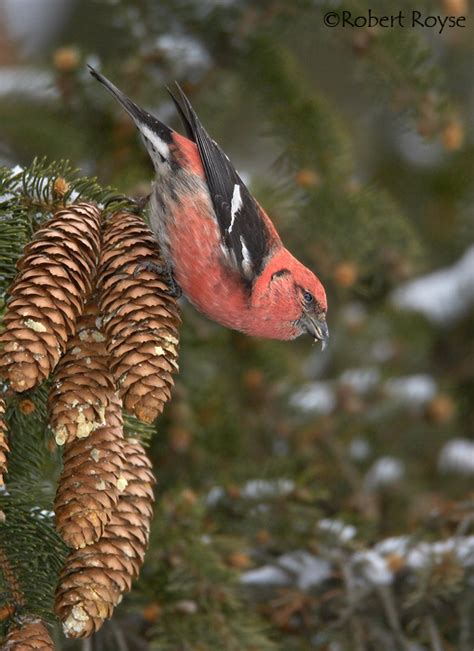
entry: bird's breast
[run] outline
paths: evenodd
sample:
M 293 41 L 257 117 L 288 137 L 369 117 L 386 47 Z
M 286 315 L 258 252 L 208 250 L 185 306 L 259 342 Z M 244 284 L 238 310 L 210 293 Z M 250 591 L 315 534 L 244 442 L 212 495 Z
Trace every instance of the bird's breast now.
M 237 274 L 226 263 L 222 252 L 220 233 L 206 186 L 200 179 L 188 179 L 180 182 L 175 178 L 173 183 L 156 181 L 150 203 L 150 222 L 163 254 L 184 294 L 196 308 L 212 319 L 228 327 L 238 327 L 234 323 L 242 324 L 245 319 L 245 312 L 248 308 L 248 298 L 245 286 Z

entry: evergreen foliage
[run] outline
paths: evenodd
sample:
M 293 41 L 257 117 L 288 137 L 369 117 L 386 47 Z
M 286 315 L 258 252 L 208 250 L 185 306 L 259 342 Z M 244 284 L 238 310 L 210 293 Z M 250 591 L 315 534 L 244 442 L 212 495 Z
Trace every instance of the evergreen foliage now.
M 204 320 L 189 306 L 183 308 L 179 378 L 171 401 L 154 426 L 125 415 L 125 435 L 145 441 L 157 480 L 155 512 L 148 554 L 140 577 L 108 623 L 92 639 L 90 648 L 64 638 L 52 615 L 52 600 L 67 550 L 53 528 L 51 513 L 61 460 L 47 425 L 48 383 L 16 396 L 5 386 L 10 449 L 5 487 L 0 494 L 0 635 L 17 619 L 31 614 L 52 623 L 57 649 L 155 649 L 159 651 L 283 651 L 469 650 L 474 646 L 473 415 L 473 359 L 472 272 L 466 251 L 473 239 L 472 143 L 468 120 L 472 25 L 442 35 L 423 29 L 329 29 L 322 24 L 324 11 L 393 13 L 393 3 L 356 0 L 340 3 L 278 0 L 215 2 L 196 0 L 114 0 L 78 2 L 68 28 L 39 62 L 45 72 L 54 72 L 55 98 L 0 96 L 1 141 L 8 144 L 6 166 L 0 168 L 0 314 L 4 311 L 17 260 L 37 228 L 59 208 L 76 201 L 96 201 L 107 212 L 140 209 L 129 197 L 145 197 L 153 171 L 131 125 L 85 73 L 84 62 L 98 55 L 107 74 L 132 97 L 178 129 L 178 120 L 169 113 L 165 88 L 176 78 L 190 97 L 208 131 L 227 151 L 275 222 L 289 248 L 317 272 L 328 289 L 331 344 L 324 356 L 305 339 L 290 343 L 254 341 Z M 431 286 L 417 295 L 420 311 L 432 291 L 438 318 L 400 309 L 394 294 L 415 276 L 448 267 L 443 277 L 452 287 L 439 297 Z M 466 2 L 407 2 L 400 8 L 432 13 L 470 10 Z M 62 158 L 70 158 L 85 171 L 76 171 Z M 89 26 L 92 11 L 100 33 Z M 80 43 L 80 51 L 59 44 Z

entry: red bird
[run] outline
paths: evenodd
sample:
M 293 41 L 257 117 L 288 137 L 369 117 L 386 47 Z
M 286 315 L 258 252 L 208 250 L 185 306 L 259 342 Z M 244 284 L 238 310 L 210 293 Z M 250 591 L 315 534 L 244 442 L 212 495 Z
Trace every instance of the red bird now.
M 293 339 L 306 332 L 321 341 L 324 349 L 328 336 L 326 321 L 327 302 L 324 288 L 318 278 L 286 249 L 269 217 L 252 196 L 226 155 L 206 132 L 187 98 L 178 86 L 181 102 L 171 95 L 185 126 L 187 138 L 179 134 L 139 107 L 102 75 L 90 67 L 90 72 L 114 96 L 135 122 L 155 167 L 156 178 L 150 200 L 150 223 L 159 243 L 169 271 L 185 295 L 196 308 L 214 321 L 252 336 L 285 340 Z

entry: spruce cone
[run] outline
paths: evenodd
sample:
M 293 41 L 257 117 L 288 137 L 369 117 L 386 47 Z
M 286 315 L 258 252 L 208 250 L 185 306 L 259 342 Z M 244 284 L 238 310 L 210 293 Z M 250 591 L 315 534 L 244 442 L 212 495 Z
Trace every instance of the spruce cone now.
M 86 439 L 77 439 L 65 445 L 63 460 L 64 466 L 58 485 L 55 501 L 55 519 L 56 527 L 66 544 L 74 548 L 80 548 L 93 543 L 100 538 L 116 507 L 120 493 L 125 487 L 127 483 L 123 475 L 123 470 L 125 459 L 123 451 L 123 428 L 120 399 L 114 396 L 105 412 L 106 425 L 95 430 Z
M 55 611 L 62 622 L 65 635 L 72 638 L 89 637 L 101 627 L 105 619 L 110 618 L 114 608 L 120 601 L 123 593 L 129 590 L 133 579 L 137 577 L 147 548 L 152 511 L 154 478 L 151 469 L 151 465 L 142 446 L 138 441 L 130 439 L 124 442 L 124 452 L 126 459 L 126 464 L 123 474 L 128 483 L 108 524 L 101 539 L 96 543 L 83 549 L 71 552 L 60 574 L 58 587 L 56 592 Z
M 23 622 L 21 627 L 10 630 L 3 646 L 4 651 L 54 651 L 54 645 L 47 628 L 40 620 L 32 620 Z
M 3 476 L 7 469 L 7 454 L 9 450 L 7 439 L 7 430 L 5 418 L 5 404 L 4 400 L 0 396 L 0 487 L 4 484 Z
M 84 303 L 90 291 L 96 271 L 100 247 L 100 213 L 97 207 L 83 203 L 60 211 L 35 233 L 33 240 L 25 247 L 24 254 L 17 264 L 19 272 L 9 291 L 10 296 L 4 320 L 5 330 L 0 337 L 3 351 L 0 357 L 0 375 L 9 381 L 15 391 L 24 391 L 31 388 L 49 376 L 65 349 L 68 337 L 74 334 L 76 318 L 82 313 Z
M 162 412 L 165 403 L 169 400 L 173 383 L 172 373 L 177 371 L 179 314 L 176 299 L 170 296 L 166 282 L 153 271 L 143 270 L 134 278 L 134 273 L 138 265 L 148 263 L 159 266 L 163 265 L 154 236 L 144 222 L 137 216 L 124 212 L 120 212 L 113 215 L 106 225 L 100 264 L 98 286 L 100 293 L 100 305 L 112 368 L 125 409 L 142 421 L 150 423 Z
M 92 301 L 87 304 L 83 315 L 78 319 L 76 335 L 68 341 L 66 353 L 61 359 L 55 371 L 55 381 L 48 399 L 50 422 L 57 444 L 61 445 L 77 438 L 85 438 L 93 431 L 105 424 L 105 412 L 111 401 L 115 400 L 115 386 L 114 379 L 110 371 L 110 363 L 105 344 L 105 338 L 98 327 L 97 304 Z

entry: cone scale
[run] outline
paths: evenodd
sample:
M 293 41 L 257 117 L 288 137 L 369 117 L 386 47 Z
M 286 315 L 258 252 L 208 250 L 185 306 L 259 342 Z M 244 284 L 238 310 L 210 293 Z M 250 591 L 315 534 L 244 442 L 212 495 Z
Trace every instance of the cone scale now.
M 0 378 L 7 381 L 13 391 L 22 392 L 33 388 L 54 373 L 48 400 L 49 421 L 56 443 L 64 447 L 63 465 L 55 500 L 55 526 L 71 550 L 60 573 L 56 594 L 55 610 L 68 637 L 87 637 L 100 628 L 138 575 L 147 549 L 152 514 L 154 477 L 146 453 L 138 439 L 124 439 L 122 408 L 148 424 L 160 414 L 171 395 L 178 354 L 180 317 L 176 299 L 171 295 L 154 235 L 138 216 L 122 211 L 103 221 L 101 211 L 94 205 L 82 203 L 61 210 L 38 230 L 17 264 L 18 274 L 11 287 L 0 342 Z M 48 631 L 37 618 L 17 620 L 7 639 L 7 649 L 53 649 Z M 4 402 L 0 397 L 0 483 L 6 467 L 8 449 Z
M 2 647 L 3 651 L 54 651 L 54 645 L 47 628 L 41 621 L 32 619 L 24 621 L 20 626 L 10 630 Z
M 83 315 L 78 319 L 76 335 L 69 339 L 66 350 L 57 367 L 54 376 L 54 381 L 48 400 L 51 427 L 57 444 L 61 445 L 79 438 L 85 438 L 98 428 L 106 424 L 105 413 L 111 402 L 115 400 L 115 383 L 109 368 L 110 363 L 105 344 L 105 338 L 100 327 L 100 318 L 95 300 L 91 300 L 87 305 Z
M 21 392 L 32 388 L 48 377 L 65 351 L 67 339 L 74 334 L 76 321 L 83 309 L 85 301 L 92 288 L 100 249 L 100 210 L 93 205 L 82 203 L 59 211 L 42 227 L 38 230 L 17 264 L 19 272 L 9 291 L 9 298 L 4 319 L 5 330 L 0 336 L 0 376 L 9 381 L 13 390 Z
M 143 267 L 148 263 L 161 268 L 163 264 L 154 236 L 143 221 L 138 216 L 119 211 L 110 218 L 105 227 L 98 279 L 99 301 L 107 342 L 107 347 L 111 357 L 111 367 L 125 409 L 144 422 L 152 423 L 162 411 L 165 403 L 170 399 L 174 373 L 178 370 L 178 353 L 180 317 L 176 299 L 170 295 L 167 282 L 154 271 Z
M 54 506 L 56 528 L 65 542 L 72 548 L 82 548 L 99 540 L 112 516 L 121 492 L 126 485 L 126 481 L 122 476 L 125 460 L 123 452 L 123 427 L 120 400 L 116 397 L 110 403 L 105 412 L 105 425 L 93 431 L 87 438 L 74 440 L 66 444 L 63 457 L 63 470 L 59 480 Z
M 137 440 L 129 439 L 124 442 L 123 449 L 126 460 L 123 476 L 127 483 L 110 520 L 98 542 L 70 553 L 60 574 L 55 603 L 55 611 L 62 622 L 65 635 L 72 638 L 89 637 L 101 627 L 105 620 L 111 617 L 115 607 L 121 600 L 123 593 L 129 591 L 133 579 L 137 577 L 143 561 L 148 542 L 152 512 L 154 479 L 150 463 L 142 446 Z

